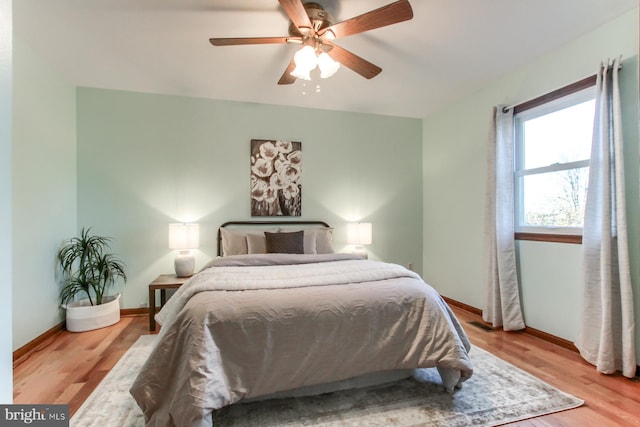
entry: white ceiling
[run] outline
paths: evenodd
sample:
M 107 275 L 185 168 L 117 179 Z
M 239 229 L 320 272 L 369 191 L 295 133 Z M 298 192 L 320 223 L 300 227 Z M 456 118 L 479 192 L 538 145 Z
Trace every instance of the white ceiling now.
M 75 85 L 93 87 L 369 113 L 420 118 L 554 48 L 638 6 L 637 0 L 413 0 L 413 20 L 336 40 L 337 44 L 381 67 L 383 73 L 368 81 L 345 67 L 329 79 L 311 81 L 304 96 L 301 81 L 287 87 L 276 84 L 296 49 L 296 45 L 271 45 L 214 47 L 207 41 L 211 37 L 287 36 L 288 19 L 276 0 L 13 0 L 14 32 L 28 45 L 43 56 L 63 76 Z M 315 0 L 341 21 L 387 4 L 393 0 Z M 319 82 L 320 92 L 312 90 Z

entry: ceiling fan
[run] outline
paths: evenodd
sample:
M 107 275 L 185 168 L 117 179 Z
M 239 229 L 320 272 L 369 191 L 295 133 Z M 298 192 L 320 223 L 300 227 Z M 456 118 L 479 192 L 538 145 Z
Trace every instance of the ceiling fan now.
M 309 73 L 318 63 L 322 77 L 327 77 L 335 72 L 341 63 L 367 79 L 373 78 L 382 71 L 380 67 L 333 43 L 334 39 L 348 36 L 409 20 L 413 17 L 413 12 L 408 0 L 399 0 L 342 22 L 334 23 L 332 17 L 320 4 L 313 2 L 304 3 L 300 0 L 278 0 L 291 21 L 288 32 L 290 36 L 280 37 L 218 38 L 209 38 L 210 43 L 215 46 L 247 45 L 256 44 L 277 44 L 294 43 L 303 45 L 291 61 L 278 82 L 279 85 L 293 84 L 297 78 L 309 79 Z M 303 50 L 307 53 L 311 52 L 313 64 L 303 64 Z M 323 63 L 330 63 L 325 69 Z

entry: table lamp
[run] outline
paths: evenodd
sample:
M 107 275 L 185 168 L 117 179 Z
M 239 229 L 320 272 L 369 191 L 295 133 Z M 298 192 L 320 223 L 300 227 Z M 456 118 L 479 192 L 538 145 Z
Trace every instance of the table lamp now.
M 175 272 L 178 277 L 188 277 L 194 274 L 195 267 L 195 258 L 190 252 L 191 249 L 197 249 L 199 246 L 199 224 L 195 223 L 169 223 L 169 248 L 179 250 L 174 262 Z
M 368 258 L 367 250 L 362 246 L 372 244 L 372 223 L 347 223 L 347 243 L 354 246 L 352 253 L 359 255 L 366 259 Z

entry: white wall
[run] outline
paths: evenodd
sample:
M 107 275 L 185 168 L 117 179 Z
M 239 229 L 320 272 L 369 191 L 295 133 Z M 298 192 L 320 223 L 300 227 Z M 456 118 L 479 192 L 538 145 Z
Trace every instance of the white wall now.
M 634 10 L 517 70 L 506 74 L 503 78 L 425 119 L 424 124 L 423 174 L 424 178 L 424 259 L 423 266 L 425 278 L 444 295 L 478 308 L 483 308 L 483 234 L 486 169 L 486 149 L 491 107 L 500 104 L 513 105 L 554 90 L 595 73 L 601 60 L 623 55 L 622 88 L 624 108 L 628 208 L 630 231 L 632 269 L 636 298 L 636 319 L 640 319 L 640 285 L 638 235 L 639 213 L 638 142 L 638 10 Z M 570 340 L 577 338 L 581 295 L 581 245 L 519 241 L 518 248 L 524 314 L 527 325 Z
M 77 221 L 76 178 L 76 88 L 61 78 L 36 54 L 18 38 L 14 36 L 13 117 L 13 194 L 11 199 L 13 211 L 12 227 L 13 233 L 13 346 L 15 350 L 60 322 L 64 315 L 58 304 L 59 286 L 54 274 L 56 250 L 62 240 L 75 234 Z
M 0 269 L 4 274 L 4 280 L 0 281 L 0 306 L 0 361 L 0 404 L 7 404 L 13 402 L 12 381 L 13 374 L 12 364 L 11 293 L 12 295 L 11 244 L 12 240 L 11 233 L 11 153 L 12 143 L 11 139 L 12 117 L 11 109 L 12 49 L 12 0 L 0 0 Z

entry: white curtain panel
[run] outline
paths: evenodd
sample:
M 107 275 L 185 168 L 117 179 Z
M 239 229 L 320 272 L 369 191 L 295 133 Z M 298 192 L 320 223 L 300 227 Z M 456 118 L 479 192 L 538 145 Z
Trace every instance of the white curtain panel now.
M 620 371 L 627 377 L 635 377 L 636 363 L 634 336 L 634 317 L 633 298 L 629 264 L 623 159 L 623 145 L 618 75 L 620 66 L 620 57 L 611 64 L 603 63 L 598 71 L 596 87 L 596 107 L 588 189 L 585 211 L 583 234 L 583 263 L 584 283 L 581 328 L 576 344 L 583 358 L 596 367 L 598 371 L 608 374 Z
M 483 312 L 483 319 L 495 326 L 502 326 L 505 331 L 519 330 L 525 327 L 521 309 L 516 261 L 514 234 L 514 190 L 513 173 L 514 169 L 513 150 L 514 143 L 513 126 L 513 110 L 498 106 L 493 109 L 491 121 L 488 150 L 487 192 L 485 210 L 485 273 L 484 277 L 485 305 Z

